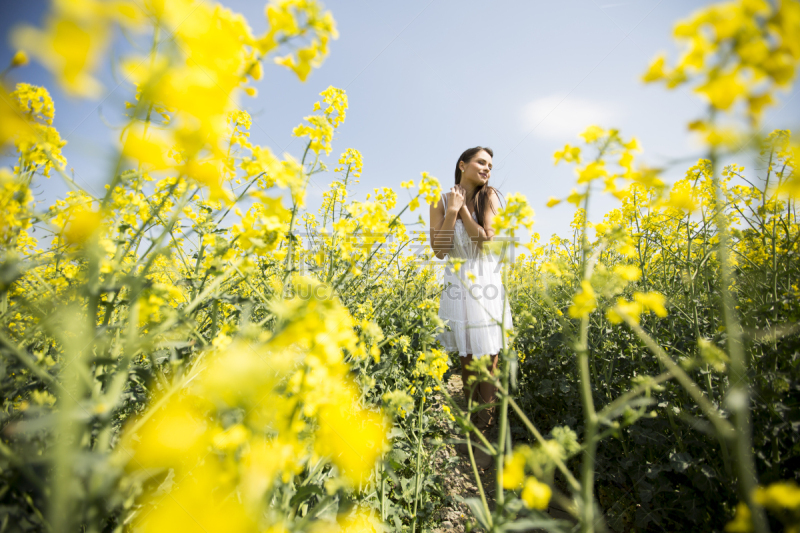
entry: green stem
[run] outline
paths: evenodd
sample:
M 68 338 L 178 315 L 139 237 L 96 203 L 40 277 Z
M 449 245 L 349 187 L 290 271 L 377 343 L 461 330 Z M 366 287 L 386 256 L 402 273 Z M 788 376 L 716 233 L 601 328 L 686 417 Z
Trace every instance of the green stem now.
M 757 485 L 757 473 L 753 457 L 750 412 L 750 397 L 747 362 L 742 339 L 741 327 L 736 315 L 734 298 L 730 289 L 732 278 L 732 269 L 729 257 L 729 239 L 728 222 L 724 209 L 726 197 L 716 172 L 716 156 L 712 152 L 712 176 L 718 208 L 716 217 L 719 237 L 718 254 L 720 265 L 720 288 L 725 326 L 728 337 L 727 346 L 730 359 L 729 372 L 730 387 L 727 398 L 728 406 L 733 416 L 735 431 L 733 436 L 740 498 L 745 501 L 751 511 L 753 526 L 756 533 L 765 533 L 770 530 L 763 508 L 754 501 L 753 492 Z
M 582 466 L 581 483 L 582 516 L 581 525 L 581 533 L 593 533 L 595 529 L 594 502 L 594 471 L 596 458 L 598 418 L 594 406 L 591 389 L 591 379 L 589 366 L 588 335 L 589 317 L 585 316 L 581 322 L 580 338 L 576 348 L 580 379 L 580 394 L 584 412 L 585 433 L 584 434 L 585 448 Z
M 503 486 L 504 454 L 508 443 L 504 442 L 508 431 L 508 422 L 509 388 L 509 375 L 510 366 L 505 355 L 501 357 L 501 381 L 503 389 L 506 393 L 502 394 L 500 409 L 500 418 L 498 432 L 498 440 L 496 448 L 495 462 L 496 470 L 496 481 L 495 498 L 497 506 L 503 507 L 504 503 L 504 490 Z
M 415 533 L 416 529 L 419 498 L 421 487 L 420 479 L 422 474 L 421 469 L 422 444 L 423 440 L 423 417 L 425 398 L 423 397 L 420 401 L 420 406 L 418 416 L 416 462 L 415 477 L 415 487 L 412 529 L 412 533 Z
M 491 513 L 488 504 L 481 479 L 474 456 L 470 435 L 467 434 L 466 442 L 471 466 L 476 483 L 477 488 L 478 488 L 485 515 L 486 516 L 490 526 L 493 524 Z M 472 394 L 470 390 L 468 401 L 467 412 L 470 413 L 472 409 Z

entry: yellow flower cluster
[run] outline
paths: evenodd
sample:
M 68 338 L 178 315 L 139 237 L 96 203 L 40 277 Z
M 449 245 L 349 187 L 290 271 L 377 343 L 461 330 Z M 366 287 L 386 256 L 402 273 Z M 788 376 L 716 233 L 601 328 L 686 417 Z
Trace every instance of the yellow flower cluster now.
M 321 93 L 327 106 L 323 115 L 312 115 L 305 117 L 306 124 L 300 124 L 293 131 L 293 135 L 297 137 L 310 137 L 310 149 L 317 154 L 324 150 L 327 155 L 332 150 L 331 143 L 334 131 L 345 119 L 345 112 L 348 106 L 347 97 L 343 90 L 331 86 Z M 321 109 L 318 101 L 314 106 L 315 111 Z
M 526 446 L 520 446 L 515 449 L 513 454 L 507 459 L 503 469 L 503 489 L 516 490 L 522 489 L 520 497 L 526 507 L 539 510 L 544 510 L 548 508 L 552 493 L 550 486 L 540 481 L 534 476 L 526 475 L 526 470 L 532 450 Z
M 422 175 L 419 188 L 419 194 L 425 198 L 426 203 L 435 207 L 438 205 L 438 202 L 442 195 L 442 191 L 438 179 L 426 172 L 422 172 Z
M 679 22 L 674 28 L 674 37 L 683 44 L 684 52 L 675 67 L 671 69 L 666 66 L 666 58 L 662 55 L 654 60 L 642 78 L 646 82 L 664 82 L 669 89 L 694 81 L 698 82 L 695 91 L 705 97 L 711 106 L 720 111 L 728 111 L 738 102 L 743 102 L 753 126 L 760 121 L 764 108 L 774 103 L 774 92 L 780 88 L 786 89 L 795 76 L 800 57 L 800 3 L 795 0 L 784 0 L 774 3 L 763 0 L 738 0 L 714 5 L 699 11 L 687 20 Z M 717 143 L 724 138 L 707 124 L 699 124 L 697 128 L 706 133 L 708 142 Z
M 579 207 L 587 195 L 588 187 L 597 180 L 602 180 L 604 184 L 604 191 L 612 194 L 619 199 L 624 198 L 629 192 L 625 189 L 619 189 L 616 182 L 620 179 L 650 187 L 664 185 L 658 178 L 656 170 L 643 167 L 634 169 L 634 152 L 641 150 L 635 137 L 625 142 L 616 129 L 605 130 L 596 125 L 590 125 L 580 135 L 586 144 L 598 150 L 595 159 L 581 166 L 582 147 L 568 144 L 562 149 L 554 153 L 554 161 L 556 165 L 562 161 L 576 165 L 575 170 L 578 185 L 586 185 L 586 190 L 581 193 L 574 189 L 565 200 Z M 551 197 L 546 204 L 549 208 L 561 203 L 561 199 Z M 606 160 L 613 158 L 617 168 L 609 168 Z
M 611 324 L 619 324 L 625 321 L 623 317 L 627 317 L 637 325 L 640 321 L 640 316 L 646 312 L 652 312 L 661 318 L 666 317 L 667 313 L 665 306 L 664 308 L 665 298 L 662 294 L 655 292 L 650 292 L 646 293 L 634 292 L 633 297 L 634 301 L 630 302 L 621 297 L 617 301 L 616 306 L 607 310 L 606 316 Z
M 87 0 L 78 4 L 67 2 L 56 2 L 43 30 L 27 26 L 17 27 L 11 35 L 14 43 L 40 61 L 55 74 L 62 87 L 71 94 L 83 96 L 98 96 L 101 90 L 101 84 L 93 75 L 109 43 L 111 26 L 115 23 L 134 30 L 141 29 L 146 14 L 139 3 L 131 1 L 105 2 L 98 0 Z
M 15 169 L 15 173 L 20 174 L 37 171 L 49 177 L 50 168 L 64 169 L 66 165 L 66 160 L 63 156 L 61 150 L 66 144 L 58 132 L 52 125 L 55 111 L 53 101 L 46 89 L 21 82 L 11 95 L 17 113 L 24 118 L 24 125 L 16 132 L 14 143 L 19 156 L 18 165 Z
M 792 481 L 779 481 L 766 487 L 758 486 L 753 493 L 753 499 L 757 504 L 774 513 L 783 522 L 786 527 L 785 531 L 796 532 L 800 526 L 800 488 Z M 754 529 L 751 512 L 746 503 L 740 502 L 736 507 L 734 519 L 726 525 L 724 530 L 729 533 L 752 533 Z
M 122 59 L 125 77 L 136 86 L 136 103 L 129 106 L 132 123 L 123 131 L 121 151 L 125 157 L 137 162 L 144 171 L 171 171 L 209 191 L 210 201 L 233 201 L 232 193 L 224 186 L 232 178 L 235 168 L 225 141 L 247 147 L 253 155 L 241 163 L 248 175 L 267 174 L 261 178 L 264 186 L 289 185 L 295 195 L 301 195 L 302 188 L 297 183 L 300 165 L 289 158 L 282 162 L 265 149 L 249 144 L 243 131 L 249 128 L 250 119 L 235 109 L 238 93 L 249 79 L 257 80 L 263 75 L 261 63 L 266 56 L 287 43 L 305 39 L 309 43 L 297 51 L 298 61 L 292 53 L 278 61 L 293 68 L 303 80 L 312 66 L 318 66 L 327 53 L 327 42 L 337 35 L 332 17 L 313 0 L 286 0 L 270 4 L 266 9 L 270 27 L 262 37 L 253 36 L 245 18 L 227 9 L 198 0 L 182 0 L 164 3 L 116 2 L 111 3 L 88 0 L 78 8 L 58 1 L 44 31 L 24 26 L 16 31 L 15 40 L 56 74 L 61 84 L 74 93 L 86 96 L 97 95 L 100 86 L 93 76 L 98 58 L 104 53 L 113 24 L 142 31 L 148 24 L 154 24 L 154 43 L 149 57 L 132 55 Z M 59 159 L 60 140 L 40 123 L 36 150 L 47 152 L 53 164 L 64 164 Z M 328 89 L 324 94 L 337 124 L 343 120 L 346 98 L 341 91 Z M 23 154 L 32 154 L 24 160 L 41 164 L 42 156 L 25 148 Z M 151 120 L 151 111 L 159 112 L 165 119 L 160 125 Z M 159 41 L 158 33 L 163 30 L 171 32 L 171 39 Z M 37 102 L 29 90 L 21 100 Z M 238 134 L 230 135 L 231 117 Z
M 415 376 L 427 376 L 437 381 L 441 381 L 442 377 L 449 367 L 448 358 L 446 351 L 433 348 L 428 351 L 422 353 L 418 356 L 415 368 L 412 374 Z
M 236 245 L 245 251 L 251 251 L 259 256 L 276 249 L 285 238 L 288 227 L 288 221 L 291 217 L 291 212 L 283 207 L 281 198 L 271 198 L 265 195 L 261 195 L 260 202 L 253 205 L 241 219 L 239 223 L 232 226 L 231 234 Z
M 293 70 L 301 81 L 306 80 L 312 68 L 317 68 L 321 65 L 328 53 L 329 40 L 338 38 L 335 22 L 330 12 L 323 12 L 321 5 L 313 0 L 281 0 L 267 5 L 266 13 L 271 29 L 262 37 L 258 39 L 258 48 L 265 54 L 286 40 L 307 35 L 311 36 L 305 46 L 299 48 L 295 53 L 275 58 L 275 62 Z
M 572 304 L 568 310 L 569 317 L 582 319 L 588 317 L 588 315 L 596 309 L 597 303 L 596 294 L 589 280 L 582 280 L 581 285 L 581 290 L 574 295 Z
M 405 419 L 414 407 L 414 400 L 409 394 L 404 391 L 398 390 L 394 390 L 384 394 L 382 398 L 389 412 L 401 417 Z
M 513 237 L 521 225 L 530 230 L 533 225 L 534 210 L 530 207 L 525 196 L 519 193 L 513 193 L 508 195 L 506 205 L 501 207 L 498 211 L 494 219 L 494 228 L 500 234 L 506 234 Z
M 130 471 L 144 472 L 154 468 L 171 468 L 175 471 L 174 486 L 168 494 L 155 490 L 147 494 L 145 504 L 148 511 L 135 520 L 146 532 L 191 518 L 207 529 L 225 519 L 225 530 L 238 531 L 264 520 L 261 510 L 279 484 L 290 480 L 311 462 L 323 458 L 333 463 L 342 479 L 357 484 L 364 481 L 387 446 L 388 423 L 381 413 L 363 408 L 344 359 L 344 351 L 353 349 L 357 342 L 349 312 L 334 300 L 313 298 L 304 302 L 289 300 L 275 303 L 280 322 L 274 334 L 253 332 L 232 340 L 225 336 L 218 337 L 185 392 L 157 400 L 141 421 L 132 421 L 124 432 L 115 456 Z M 297 278 L 294 283 L 316 283 L 309 278 Z M 242 414 L 233 420 L 228 414 L 238 411 Z
M 346 169 L 347 173 L 351 173 L 356 178 L 360 178 L 363 168 L 363 162 L 361 153 L 357 150 L 349 147 L 340 157 L 338 161 L 338 164 L 343 166 L 333 169 L 337 172 L 340 172 Z
M 0 242 L 5 249 L 13 249 L 18 236 L 27 236 L 27 230 L 31 224 L 30 220 L 33 197 L 28 184 L 18 179 L 7 168 L 0 168 Z

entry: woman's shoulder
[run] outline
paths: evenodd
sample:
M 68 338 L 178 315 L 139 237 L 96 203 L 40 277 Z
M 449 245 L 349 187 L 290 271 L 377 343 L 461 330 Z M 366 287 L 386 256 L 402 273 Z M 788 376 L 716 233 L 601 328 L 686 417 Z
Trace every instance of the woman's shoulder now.
M 501 206 L 500 200 L 500 194 L 498 190 L 493 187 L 489 187 L 486 197 L 487 199 L 487 207 L 490 206 L 495 209 Z

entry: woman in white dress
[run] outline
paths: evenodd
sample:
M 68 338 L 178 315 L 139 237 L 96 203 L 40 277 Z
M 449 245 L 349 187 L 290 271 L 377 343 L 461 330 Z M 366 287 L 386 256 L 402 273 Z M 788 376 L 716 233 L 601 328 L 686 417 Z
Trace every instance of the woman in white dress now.
M 492 372 L 497 368 L 498 354 L 503 345 L 503 331 L 512 327 L 510 309 L 502 282 L 502 270 L 499 262 L 495 256 L 483 250 L 483 243 L 494 239 L 493 221 L 500 205 L 499 192 L 488 184 L 491 174 L 493 153 L 490 148 L 476 147 L 467 150 L 459 157 L 455 171 L 455 184 L 436 207 L 431 206 L 431 245 L 437 257 L 462 261 L 457 272 L 451 265 L 446 267 L 443 278 L 444 286 L 440 301 L 439 316 L 446 324 L 446 329 L 437 337 L 445 349 L 461 356 L 463 382 L 466 396 L 468 377 L 473 374 L 465 369 L 473 359 L 490 356 Z M 480 404 L 495 402 L 496 390 L 490 383 L 483 382 L 474 388 L 473 401 Z M 475 426 L 484 431 L 493 424 L 494 408 L 485 408 L 473 416 Z M 476 453 L 482 458 L 478 462 L 486 464 L 488 458 L 487 454 Z

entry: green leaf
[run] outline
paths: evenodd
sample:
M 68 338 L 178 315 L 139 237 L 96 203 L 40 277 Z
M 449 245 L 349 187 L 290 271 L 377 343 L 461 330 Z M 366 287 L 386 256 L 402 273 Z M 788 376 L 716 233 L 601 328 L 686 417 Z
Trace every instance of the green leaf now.
M 468 498 L 464 499 L 464 503 L 469 507 L 477 521 L 480 526 L 485 529 L 490 529 L 489 518 L 486 514 L 481 500 L 477 498 Z
M 291 506 L 295 506 L 298 505 L 313 495 L 322 495 L 323 493 L 322 489 L 318 486 L 314 485 L 307 485 L 299 488 L 295 495 L 291 498 L 290 503 Z

